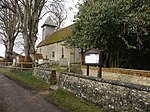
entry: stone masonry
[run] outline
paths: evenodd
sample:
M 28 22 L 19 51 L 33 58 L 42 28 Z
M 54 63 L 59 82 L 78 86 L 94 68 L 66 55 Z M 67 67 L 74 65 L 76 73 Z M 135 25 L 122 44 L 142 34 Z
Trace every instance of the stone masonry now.
M 34 70 L 34 75 L 35 77 L 48 83 L 49 84 L 55 84 L 56 82 L 56 70 L 49 69 L 47 68 L 48 69 L 37 67 L 35 67 Z
M 128 82 L 132 83 L 137 84 L 148 86 L 150 86 L 150 71 L 142 70 L 125 69 L 118 68 L 102 68 L 102 78 L 107 79 L 114 80 L 118 80 L 124 82 Z M 90 67 L 89 74 L 90 76 L 97 77 L 98 72 L 98 68 L 96 67 Z M 83 75 L 86 75 L 87 68 L 86 67 L 82 67 L 82 71 Z M 143 74 L 147 74 L 149 77 L 142 76 Z M 141 75 L 136 75 L 138 73 Z M 126 73 L 123 73 L 124 72 Z
M 78 97 L 85 100 L 93 103 L 107 112 L 150 112 L 150 86 L 147 86 L 130 83 L 117 81 L 108 79 L 102 79 L 94 77 L 90 77 L 76 74 L 68 73 L 63 73 L 61 74 L 60 75 L 60 80 L 59 84 L 60 88 L 62 88 L 73 93 L 74 94 Z

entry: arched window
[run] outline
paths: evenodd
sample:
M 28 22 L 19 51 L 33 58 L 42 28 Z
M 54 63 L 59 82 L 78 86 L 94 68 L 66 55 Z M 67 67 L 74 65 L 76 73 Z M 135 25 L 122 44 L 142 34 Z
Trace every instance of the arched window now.
M 56 57 L 55 56 L 55 52 L 53 50 L 52 54 L 52 58 Z
M 62 54 L 61 58 L 64 58 L 64 48 L 62 46 Z

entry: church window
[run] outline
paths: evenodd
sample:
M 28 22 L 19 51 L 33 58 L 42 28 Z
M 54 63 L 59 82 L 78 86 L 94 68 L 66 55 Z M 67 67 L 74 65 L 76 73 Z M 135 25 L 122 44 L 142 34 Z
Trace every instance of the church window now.
M 62 56 L 60 57 L 64 58 L 64 48 L 62 46 Z
M 55 56 L 55 52 L 53 50 L 52 55 L 53 59 Z

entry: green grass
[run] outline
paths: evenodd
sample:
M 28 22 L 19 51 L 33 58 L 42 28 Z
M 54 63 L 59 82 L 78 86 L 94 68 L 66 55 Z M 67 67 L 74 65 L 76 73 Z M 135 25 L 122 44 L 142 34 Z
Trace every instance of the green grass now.
M 55 102 L 53 103 L 64 109 L 65 111 L 70 112 L 102 112 L 99 108 L 95 106 L 88 103 L 86 103 L 77 98 L 72 94 L 61 89 L 60 89 L 56 91 L 54 91 L 50 94 L 48 98 L 49 98 L 50 101 Z
M 44 90 L 49 88 L 49 85 L 45 82 L 35 78 L 36 77 L 32 76 L 32 71 L 13 71 L 9 69 L 4 69 L 6 70 L 1 70 L 1 74 L 2 73 L 7 76 L 15 80 L 22 85 L 26 87 L 38 90 Z
M 61 89 L 59 89 L 55 91 L 50 91 L 50 93 L 48 97 L 49 100 L 67 112 L 102 112 L 99 108 L 89 103 L 84 102 L 79 99 L 74 96 L 76 95 L 74 95 L 69 92 L 65 91 Z M 49 85 L 46 83 L 42 81 L 37 79 L 33 76 L 32 77 L 32 72 L 30 71 L 19 71 L 7 69 L 3 70 L 5 69 L 0 69 L 0 72 L 8 77 L 12 78 L 13 79 L 23 86 L 26 87 L 38 90 L 42 90 L 49 89 Z

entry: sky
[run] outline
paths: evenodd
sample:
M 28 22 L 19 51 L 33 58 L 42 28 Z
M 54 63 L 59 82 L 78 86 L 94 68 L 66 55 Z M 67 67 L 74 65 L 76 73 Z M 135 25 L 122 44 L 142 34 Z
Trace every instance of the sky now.
M 74 16 L 78 11 L 77 7 L 76 9 L 76 5 L 79 1 L 82 2 L 79 0 L 66 0 L 66 3 L 68 7 L 72 7 L 73 10 L 68 12 L 68 16 L 66 21 L 65 22 L 64 26 L 63 27 L 67 26 L 71 24 L 73 24 Z M 39 21 L 38 32 L 38 38 L 37 42 L 38 44 L 41 40 L 42 36 L 42 28 L 41 27 L 44 23 L 48 16 L 47 14 L 46 16 L 45 16 Z M 1 45 L 0 43 L 0 56 L 3 56 L 4 58 L 5 54 L 5 49 L 4 45 Z M 20 51 L 16 49 L 14 49 L 15 52 L 20 53 Z
M 71 8 L 74 10 L 66 12 L 68 13 L 67 18 L 64 23 L 63 27 L 65 27 L 71 24 L 73 24 L 74 16 L 75 15 L 77 14 L 78 10 L 78 8 L 76 8 L 77 3 L 80 1 L 81 2 L 80 0 L 65 0 L 67 5 L 67 10 L 69 7 L 73 7 Z M 38 36 L 40 37 L 37 42 L 37 44 L 40 40 L 41 41 L 42 34 L 42 30 L 41 26 L 42 26 L 49 15 L 48 14 L 46 15 L 40 20 L 38 28 Z
M 5 53 L 5 47 L 2 45 L 0 45 L 0 56 L 4 57 Z

